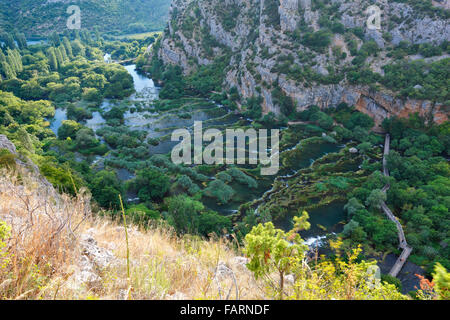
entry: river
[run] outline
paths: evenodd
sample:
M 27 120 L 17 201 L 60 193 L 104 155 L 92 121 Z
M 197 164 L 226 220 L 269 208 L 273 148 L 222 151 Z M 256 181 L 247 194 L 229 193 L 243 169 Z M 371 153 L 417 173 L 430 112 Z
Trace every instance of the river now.
M 146 131 L 151 138 L 165 138 L 156 146 L 151 146 L 150 155 L 169 153 L 176 143 L 167 138 L 175 128 L 192 128 L 194 121 L 204 121 L 204 128 L 217 126 L 222 128 L 240 121 L 245 124 L 249 124 L 242 117 L 206 100 L 199 100 L 199 105 L 191 110 L 182 110 L 190 113 L 191 117 L 187 119 L 182 118 L 179 111 L 170 112 L 135 112 L 127 111 L 124 116 L 126 125 L 133 129 Z M 235 213 L 242 204 L 260 198 L 272 188 L 274 180 L 278 177 L 285 182 L 289 181 L 289 177 L 302 169 L 310 166 L 317 159 L 329 153 L 337 152 L 343 147 L 332 143 L 321 143 L 317 144 L 308 144 L 307 149 L 291 148 L 292 154 L 286 168 L 282 167 L 277 176 L 269 177 L 263 177 L 258 180 L 258 188 L 251 189 L 234 181 L 230 184 L 235 191 L 233 199 L 227 204 L 219 205 L 215 199 L 203 197 L 202 202 L 211 209 L 226 215 Z M 309 210 L 311 228 L 307 231 L 300 232 L 306 244 L 312 248 L 327 246 L 327 237 L 331 234 L 336 234 L 342 231 L 346 216 L 344 209 L 345 201 L 335 201 L 326 205 Z M 158 99 L 159 89 L 155 84 L 153 80 L 137 72 L 135 65 L 128 65 L 124 67 L 133 78 L 136 93 L 127 99 L 133 104 L 140 103 L 150 103 Z M 420 267 L 408 262 L 398 277 L 402 280 L 404 293 L 418 285 L 418 279 L 413 274 L 424 274 Z M 58 108 L 51 123 L 51 130 L 56 134 L 63 121 L 67 119 L 66 111 Z M 105 125 L 106 122 L 99 111 L 93 113 L 93 118 L 87 121 L 85 125 L 95 131 Z M 285 230 L 290 230 L 293 226 L 291 214 L 275 225 Z M 123 181 L 131 179 L 135 176 L 126 169 L 116 169 L 118 178 Z M 389 255 L 384 262 L 379 261 L 382 271 L 386 272 L 395 261 L 395 256 Z M 114 103 L 106 99 L 100 107 L 103 112 L 109 110 Z M 96 156 L 95 163 L 99 162 L 104 158 Z M 357 168 L 347 168 L 352 171 Z
M 215 105 L 205 100 L 199 100 L 198 106 L 189 111 L 190 119 L 183 118 L 178 110 L 171 112 L 127 111 L 124 116 L 126 125 L 135 130 L 142 130 L 147 132 L 149 138 L 163 138 L 158 145 L 150 147 L 150 155 L 169 153 L 177 143 L 170 141 L 170 133 L 177 128 L 192 128 L 194 121 L 204 121 L 204 128 L 218 126 L 222 127 L 240 121 L 246 124 L 250 123 L 238 115 L 231 113 L 222 106 Z M 235 191 L 235 195 L 231 201 L 223 205 L 219 205 L 216 199 L 205 197 L 201 199 L 207 207 L 226 215 L 235 213 L 241 204 L 261 198 L 272 186 L 274 179 L 278 176 L 289 175 L 309 166 L 317 159 L 328 153 L 337 152 L 342 147 L 332 143 L 309 144 L 307 149 L 293 149 L 294 155 L 290 159 L 289 169 L 281 169 L 277 176 L 258 178 L 258 187 L 253 189 L 233 181 L 230 185 Z M 310 212 L 312 229 L 302 235 L 312 244 L 317 245 L 319 240 L 331 232 L 339 232 L 342 227 L 341 221 L 346 219 L 343 209 L 344 203 L 339 202 L 315 209 Z M 137 72 L 135 65 L 128 65 L 124 67 L 133 78 L 136 93 L 126 99 L 133 105 L 144 102 L 149 104 L 158 99 L 159 88 L 155 84 L 153 80 Z M 51 128 L 56 134 L 63 121 L 67 119 L 66 111 L 58 108 L 51 123 Z M 97 110 L 91 119 L 84 124 L 95 131 L 104 126 L 106 122 Z M 133 178 L 133 174 L 125 169 L 118 169 L 117 173 L 120 180 L 124 181 Z M 114 103 L 121 103 L 105 100 L 99 108 L 103 111 L 109 110 Z M 292 217 L 278 225 L 284 229 L 289 229 L 292 225 Z M 102 157 L 96 157 L 96 164 L 100 161 Z M 326 231 L 322 228 L 320 226 L 326 227 Z

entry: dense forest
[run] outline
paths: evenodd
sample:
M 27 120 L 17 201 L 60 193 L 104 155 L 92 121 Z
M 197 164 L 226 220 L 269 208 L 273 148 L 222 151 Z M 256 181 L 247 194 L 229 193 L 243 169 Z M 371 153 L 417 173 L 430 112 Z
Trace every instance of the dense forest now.
M 112 0 L 108 1 L 94 0 L 87 1 L 71 1 L 70 5 L 76 5 L 80 8 L 82 19 L 82 27 L 88 29 L 92 30 L 97 27 L 103 32 L 114 34 L 127 34 L 140 33 L 150 31 L 159 31 L 164 28 L 166 21 L 170 4 L 170 0 Z M 0 8 L 0 31 L 12 32 L 14 30 L 19 30 L 25 33 L 28 38 L 35 37 L 39 38 L 50 34 L 55 31 L 66 29 L 67 18 L 71 15 L 66 12 L 69 5 L 65 1 L 47 1 L 41 0 L 37 1 L 31 0 L 24 1 L 4 0 Z

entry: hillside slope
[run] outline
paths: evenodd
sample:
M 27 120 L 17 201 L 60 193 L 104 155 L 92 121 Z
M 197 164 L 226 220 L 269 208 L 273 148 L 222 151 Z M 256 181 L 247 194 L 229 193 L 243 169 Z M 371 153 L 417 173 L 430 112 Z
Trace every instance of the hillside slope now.
M 403 1 L 284 0 L 176 0 L 172 2 L 169 25 L 162 40 L 157 56 L 165 64 L 180 65 L 187 74 L 203 65 L 212 65 L 216 57 L 227 57 L 230 65 L 223 71 L 224 83 L 228 89 L 236 88 L 243 104 L 246 98 L 258 96 L 263 97 L 263 111 L 289 115 L 293 110 L 285 96 L 291 98 L 297 111 L 313 105 L 324 108 L 344 102 L 374 117 L 378 124 L 389 115 L 405 116 L 415 111 L 441 124 L 447 119 L 449 112 L 449 96 L 448 89 L 449 69 L 448 40 L 450 36 L 449 11 L 439 2 L 409 0 Z M 374 3 L 382 10 L 381 30 L 369 30 L 366 25 L 367 18 L 366 9 Z
M 96 26 L 101 31 L 109 32 L 114 31 L 121 33 L 135 33 L 139 32 L 160 30 L 164 28 L 167 18 L 168 9 L 170 5 L 170 0 L 79 0 L 75 1 L 63 0 L 3 0 L 0 9 L 0 28 L 10 33 L 14 28 L 23 32 L 28 36 L 41 36 L 46 35 L 55 31 L 59 33 L 67 29 L 66 24 L 67 20 L 70 15 L 66 12 L 69 5 L 78 5 L 81 10 L 81 27 L 93 30 Z
M 90 195 L 86 189 L 78 190 L 75 197 L 57 193 L 37 173 L 29 169 L 19 161 L 8 170 L 0 167 L 0 268 L 0 299 L 203 299 L 270 299 L 277 298 L 276 290 L 269 288 L 262 278 L 257 278 L 250 270 L 251 260 L 242 255 L 247 249 L 236 248 L 228 240 L 211 236 L 209 240 L 190 235 L 178 236 L 165 224 L 139 228 L 132 226 L 124 227 L 120 222 L 107 219 L 107 211 L 94 216 L 90 203 Z M 373 262 L 355 261 L 359 251 L 355 250 L 348 262 L 337 260 L 333 262 L 325 260 L 310 266 L 308 256 L 301 259 L 301 270 L 296 270 L 296 275 L 287 275 L 284 279 L 286 297 L 290 299 L 376 299 L 401 300 L 409 298 L 398 292 L 393 284 L 374 282 L 369 272 Z M 3 136 L 0 142 L 0 151 L 6 150 L 17 156 L 14 145 Z M 269 273 L 264 276 L 276 279 L 278 272 Z M 2 166 L 5 159 L 4 155 L 0 158 Z
M 127 228 L 129 241 L 131 278 L 127 280 L 127 246 L 123 224 L 94 214 L 90 204 L 91 197 L 87 189 L 78 190 L 76 197 L 60 194 L 39 173 L 31 161 L 18 153 L 14 145 L 4 136 L 0 134 L 0 152 L 6 151 L 14 158 L 7 157 L 0 153 L 0 267 L 0 299 L 139 299 L 220 299 L 221 290 L 233 289 L 233 299 L 239 291 L 238 299 L 262 299 L 266 297 L 246 265 L 247 259 L 242 257 L 224 241 L 214 238 L 207 240 L 191 236 L 179 237 L 167 226 L 154 226 L 147 230 L 132 225 Z

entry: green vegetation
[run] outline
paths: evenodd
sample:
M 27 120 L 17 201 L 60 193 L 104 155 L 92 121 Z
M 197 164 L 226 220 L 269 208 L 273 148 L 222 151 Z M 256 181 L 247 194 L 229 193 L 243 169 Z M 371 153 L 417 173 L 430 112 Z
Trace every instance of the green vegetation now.
M 278 51 L 257 44 L 259 28 L 254 28 L 243 41 L 241 53 L 236 53 L 212 36 L 195 0 L 184 13 L 174 6 L 170 31 L 176 51 L 182 50 L 181 35 L 196 43 L 201 59 L 187 55 L 188 72 L 177 65 L 165 64 L 155 52 L 161 49 L 162 41 L 153 34 L 121 36 L 88 29 L 78 32 L 49 35 L 48 44 L 27 45 L 24 32 L 5 33 L 0 51 L 0 131 L 15 143 L 20 155 L 29 157 L 38 165 L 42 173 L 59 191 L 77 195 L 84 187 L 90 191 L 96 213 L 130 221 L 144 228 L 168 224 L 179 236 L 190 235 L 213 238 L 212 234 L 236 237 L 238 247 L 243 245 L 250 262 L 247 267 L 267 285 L 269 296 L 281 299 L 312 298 L 299 289 L 305 279 L 311 282 L 311 290 L 329 297 L 341 287 L 339 298 L 385 297 L 400 298 L 401 283 L 384 275 L 380 286 L 367 285 L 365 274 L 373 262 L 366 262 L 366 257 L 399 252 L 396 226 L 379 210 L 384 200 L 404 226 L 407 240 L 415 248 L 409 260 L 423 267 L 439 281 L 435 291 L 442 297 L 447 297 L 449 259 L 448 226 L 450 132 L 448 123 L 438 126 L 414 114 L 407 120 L 389 118 L 382 126 L 392 137 L 392 150 L 387 162 L 392 177 L 382 175 L 383 136 L 372 132 L 375 120 L 346 104 L 330 105 L 333 96 L 319 97 L 312 91 L 313 99 L 326 108 L 312 105 L 299 113 L 295 100 L 286 94 L 286 86 L 306 89 L 318 85 L 338 85 L 362 85 L 370 90 L 391 89 L 400 98 L 429 99 L 435 104 L 448 104 L 449 59 L 433 59 L 448 52 L 448 43 L 416 45 L 402 42 L 394 47 L 389 33 L 383 34 L 386 48 L 367 38 L 363 28 L 344 28 L 338 4 L 328 0 L 312 1 L 313 8 L 319 15 L 318 28 L 308 27 L 302 16 L 296 29 L 277 40 L 276 33 L 281 31 L 278 0 L 266 0 L 261 3 L 267 26 L 275 29 L 271 40 Z M 260 176 L 258 165 L 174 165 L 167 154 L 171 131 L 181 126 L 190 128 L 194 119 L 215 115 L 204 124 L 223 131 L 227 128 L 281 129 L 280 175 L 272 178 Z M 327 235 L 333 254 L 316 262 L 316 269 L 307 275 L 303 263 L 307 249 L 302 238 L 308 232 Z M 160 85 L 159 100 L 153 101 L 143 92 L 134 93 L 133 78 L 122 65 L 103 61 L 105 52 L 121 64 L 134 60 L 138 70 L 146 72 Z M 242 7 L 220 3 L 217 7 L 219 22 L 232 37 L 236 37 L 237 17 L 245 12 Z M 134 4 L 129 13 L 136 16 L 125 22 L 121 16 L 116 25 L 124 32 L 150 31 L 151 25 L 140 25 L 141 13 L 136 13 Z M 56 108 L 66 113 L 55 135 L 49 128 Z M 0 149 L 0 167 L 14 168 L 16 157 Z M 375 72 L 374 63 L 382 59 L 390 63 L 381 67 L 385 73 Z M 285 290 L 286 275 L 294 275 L 292 288 Z M 31 29 L 23 28 L 28 36 L 38 22 L 25 21 Z M 113 1 L 114 9 L 111 18 L 125 1 Z M 279 115 L 267 111 L 270 98 Z M 269 65 L 271 75 L 258 74 L 260 69 Z M 238 80 L 230 86 L 225 85 L 233 76 Z M 319 218 L 328 209 L 333 212 L 325 218 Z M 251 97 L 241 98 L 242 92 L 250 92 Z M 391 188 L 386 194 L 382 189 L 387 183 Z M 419 53 L 424 59 L 409 59 Z M 85 1 L 87 7 L 98 1 Z M 310 225 L 307 212 L 312 213 Z M 125 199 L 122 213 L 121 199 Z
M 378 282 L 369 276 L 369 269 L 376 262 L 358 261 L 361 253 L 360 248 L 347 251 L 347 256 L 342 257 L 341 248 L 342 243 L 338 241 L 331 244 L 336 253 L 334 259 L 316 261 L 314 268 L 305 268 L 305 262 L 303 258 L 307 249 L 297 231 L 309 228 L 308 214 L 304 211 L 301 216 L 295 218 L 294 228 L 288 232 L 276 229 L 272 223 L 260 224 L 252 229 L 245 239 L 246 243 L 245 252 L 250 260 L 247 266 L 254 273 L 255 277 L 263 279 L 267 293 L 270 297 L 281 300 L 286 299 L 290 300 L 307 299 L 336 299 L 340 294 L 342 299 L 367 299 L 370 295 L 370 299 L 406 299 L 397 290 L 396 286 L 386 281 Z M 292 275 L 291 283 L 287 283 L 286 274 Z M 308 287 L 307 293 L 302 289 L 305 283 Z M 448 280 L 442 282 L 448 287 Z
M 424 99 L 446 103 L 450 102 L 450 94 L 448 91 L 448 80 L 450 77 L 450 58 L 446 58 L 429 64 L 419 61 L 408 63 L 401 63 L 388 66 L 385 67 L 385 75 L 380 81 L 387 87 L 399 92 L 402 97 L 409 97 L 417 99 Z
M 266 21 L 267 24 L 272 26 L 276 28 L 280 28 L 280 16 L 278 10 L 278 9 L 280 5 L 280 1 L 278 0 L 264 0 L 264 9 L 263 13 L 268 17 Z
M 403 190 L 418 189 L 420 184 L 404 183 L 411 171 L 402 176 L 392 171 L 392 179 L 387 179 L 381 174 L 382 136 L 371 133 L 374 120 L 344 103 L 324 110 L 314 105 L 302 112 L 295 112 L 295 101 L 285 94 L 278 81 L 260 84 L 255 71 L 256 64 L 249 59 L 245 67 L 254 77 L 255 81 L 270 92 L 273 104 L 280 107 L 282 115 L 278 117 L 271 113 L 263 117 L 261 87 L 254 88 L 259 94 L 242 101 L 237 87 L 223 89 L 225 75 L 241 56 L 233 57 L 231 52 L 209 36 L 209 31 L 196 27 L 203 17 L 194 3 L 187 18 L 182 18 L 176 9 L 172 17 L 181 19 L 179 25 L 174 19 L 172 27 L 176 32 L 177 28 L 187 37 L 200 40 L 205 58 L 213 62 L 205 65 L 193 58 L 188 61 L 195 68 L 186 76 L 181 67 L 163 64 L 156 54 L 147 65 L 143 54 L 140 59 L 140 68 L 162 83 L 161 100 L 154 105 L 159 112 L 179 110 L 182 118 L 190 118 L 183 111 L 184 100 L 192 97 L 212 99 L 232 110 L 239 104 L 243 106 L 243 115 L 253 120 L 252 127 L 284 127 L 289 120 L 303 123 L 297 127 L 283 130 L 281 144 L 284 149 L 299 146 L 280 155 L 283 168 L 288 173 L 296 171 L 289 179 L 275 181 L 271 196 L 260 205 L 250 203 L 242 204 L 233 220 L 235 231 L 242 240 L 256 224 L 270 221 L 280 224 L 297 216 L 299 207 L 306 210 L 320 209 L 335 203 L 347 203 L 339 237 L 343 240 L 342 247 L 349 249 L 361 243 L 364 253 L 398 252 L 396 227 L 380 210 L 380 201 L 386 201 L 400 219 L 407 233 L 412 233 L 412 241 L 423 247 L 414 252 L 411 260 L 431 270 L 437 261 L 447 266 L 444 240 L 445 224 L 438 227 L 429 222 L 428 230 L 404 213 L 413 210 L 415 204 L 401 200 L 396 206 L 393 202 L 399 184 Z M 363 84 L 374 90 L 384 87 L 396 92 L 400 98 L 426 99 L 444 103 L 448 100 L 447 83 L 448 59 L 407 61 L 404 57 L 419 54 L 425 58 L 438 56 L 448 51 L 448 43 L 414 45 L 402 43 L 394 47 L 382 48 L 373 40 L 367 40 L 363 28 L 346 29 L 340 22 L 339 9 L 329 1 L 315 1 L 313 6 L 320 11 L 319 30 L 310 29 L 302 20 L 291 35 L 293 48 L 300 48 L 298 55 L 286 53 L 269 53 L 268 48 L 263 48 L 261 55 L 267 59 L 276 58 L 271 73 L 284 75 L 297 84 L 307 87 L 317 84 L 339 84 L 346 80 L 353 84 Z M 174 214 L 172 203 L 167 217 L 179 233 L 197 233 L 202 226 L 195 217 L 202 215 L 206 203 L 213 201 L 220 206 L 231 205 L 239 195 L 239 188 L 257 189 L 260 185 L 258 178 L 239 168 L 211 167 L 194 168 L 193 171 L 214 179 L 210 181 L 196 179 L 192 174 L 185 174 L 182 169 L 167 163 L 167 159 L 151 159 L 151 165 L 160 168 L 159 175 L 169 176 L 170 183 L 165 184 L 163 196 L 145 198 L 145 202 L 157 202 L 162 213 L 171 202 L 161 200 L 181 197 L 172 202 L 184 209 Z M 414 146 L 406 156 L 410 157 L 416 152 L 420 161 L 430 159 L 429 163 L 417 165 L 413 160 L 410 168 L 400 170 L 415 170 L 435 166 L 447 146 L 447 133 L 436 133 L 436 127 L 423 129 L 432 135 L 427 141 L 422 137 L 419 142 L 403 141 L 402 148 Z M 303 159 L 301 154 L 316 148 L 345 143 L 345 148 L 318 158 L 310 168 L 310 158 Z M 439 199 L 417 212 L 426 216 L 439 203 L 446 203 L 445 180 L 427 172 L 430 180 L 423 179 L 430 191 L 429 181 L 438 184 L 443 193 Z M 234 35 L 236 12 L 222 5 L 216 10 L 226 31 Z M 267 17 L 266 24 L 279 29 L 278 1 L 265 1 L 263 9 Z M 152 170 L 143 159 L 133 165 L 124 157 L 119 161 L 109 159 L 109 164 L 140 170 Z M 384 68 L 384 75 L 374 72 L 370 64 L 384 55 L 395 58 Z M 111 136 L 119 128 L 122 135 L 126 130 L 116 125 L 99 131 L 110 146 L 116 147 Z M 334 58 L 336 63 L 322 72 L 317 71 L 317 55 L 326 56 L 327 62 Z M 334 34 L 341 34 L 350 55 L 339 46 L 329 50 Z M 443 204 L 436 215 L 436 221 L 442 218 L 449 206 Z M 391 190 L 386 194 L 381 191 L 386 183 L 391 183 Z M 161 41 L 156 41 L 153 50 L 160 50 Z M 175 45 L 181 49 L 182 43 L 174 36 Z M 392 145 L 394 156 L 398 142 L 394 139 Z M 420 149 L 419 143 L 434 146 Z M 409 162 L 401 159 L 398 163 L 409 166 Z M 238 83 L 243 80 L 240 70 L 237 77 Z M 350 148 L 356 148 L 358 153 L 349 153 Z M 182 196 L 196 202 L 186 203 Z M 385 41 L 393 40 L 385 33 Z M 161 141 L 147 140 L 155 145 Z M 193 214 L 189 216 L 186 208 L 190 208 Z M 414 179 L 424 176 L 420 173 Z
M 55 31 L 64 30 L 66 27 L 66 22 L 70 15 L 66 13 L 67 9 L 70 5 L 79 5 L 82 16 L 82 27 L 93 31 L 96 27 L 99 31 L 114 34 L 130 34 L 161 30 L 165 27 L 170 1 L 162 0 L 121 0 L 101 1 L 97 0 L 77 1 L 69 4 L 64 2 L 49 2 L 42 0 L 23 0 L 19 1 L 12 1 L 0 8 L 0 28 L 7 32 L 11 32 L 16 28 L 22 31 L 29 37 L 36 37 L 48 35 Z M 52 20 L 52 24 L 47 22 Z
M 205 236 L 211 233 L 221 234 L 225 231 L 231 229 L 231 220 L 227 217 L 221 216 L 214 212 L 206 210 L 202 203 L 186 196 L 174 196 L 176 197 L 167 198 L 166 200 L 168 220 L 169 224 L 172 225 L 179 234 L 188 233 L 194 234 L 199 233 Z
M 246 254 L 250 260 L 248 267 L 251 272 L 252 270 L 257 278 L 263 277 L 269 287 L 278 293 L 279 299 L 283 301 L 285 275 L 297 271 L 302 263 L 307 247 L 297 231 L 310 228 L 307 220 L 309 217 L 307 213 L 303 212 L 301 217 L 294 217 L 295 224 L 293 229 L 287 233 L 281 230 L 275 228 L 273 224 L 269 222 L 264 225 L 260 224 L 252 229 L 252 231 L 245 237 L 246 245 Z M 278 281 L 272 281 L 271 274 L 276 272 L 279 278 Z
M 316 32 L 309 32 L 304 34 L 302 40 L 301 39 L 302 44 L 315 50 L 319 52 L 324 52 L 325 49 L 329 46 L 331 41 L 330 40 L 331 34 L 329 31 L 325 30 L 320 30 Z
M 388 166 L 392 179 L 391 188 L 388 194 L 388 203 L 398 214 L 404 225 L 407 239 L 415 249 L 410 259 L 428 267 L 431 272 L 434 264 L 438 261 L 446 267 L 450 268 L 449 253 L 447 244 L 449 228 L 448 224 L 443 222 L 447 220 L 448 212 L 448 198 L 450 194 L 449 179 L 450 168 L 447 160 L 449 147 L 448 134 L 448 123 L 440 126 L 425 127 L 423 120 L 416 116 L 412 116 L 409 121 L 397 119 L 388 120 L 384 121 L 384 127 L 391 133 L 393 150 L 388 158 Z
M 89 103 L 99 104 L 105 98 L 123 98 L 130 95 L 133 91 L 133 81 L 130 75 L 121 66 L 103 63 L 103 56 L 98 48 L 84 44 L 77 38 L 71 42 L 65 37 L 61 40 L 57 35 L 55 41 L 62 42 L 60 45 L 47 47 L 38 46 L 28 49 L 24 49 L 20 54 L 17 49 L 11 50 L 9 47 L 6 51 L 7 55 L 0 53 L 1 68 L 0 72 L 4 80 L 0 85 L 1 90 L 13 92 L 17 97 L 27 100 L 49 100 L 59 103 L 79 101 L 83 98 Z
M 138 172 L 135 180 L 130 183 L 131 187 L 138 191 L 139 198 L 143 201 L 150 201 L 156 199 L 161 199 L 169 189 L 170 183 L 168 177 L 163 173 L 161 169 L 157 168 L 143 170 Z
M 16 159 L 15 155 L 11 154 L 7 149 L 0 149 L 0 169 L 8 169 L 10 170 L 15 168 L 16 166 L 15 157 Z
M 224 204 L 230 201 L 235 193 L 233 189 L 222 181 L 223 180 L 215 180 L 211 182 L 210 182 L 208 186 L 209 187 L 204 190 L 205 195 L 211 197 L 216 198 L 218 202 Z

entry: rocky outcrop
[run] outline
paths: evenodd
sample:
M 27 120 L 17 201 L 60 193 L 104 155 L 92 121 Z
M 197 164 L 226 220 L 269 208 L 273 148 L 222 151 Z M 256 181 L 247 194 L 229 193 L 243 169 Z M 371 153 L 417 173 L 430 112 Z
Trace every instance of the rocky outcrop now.
M 14 156 L 14 160 L 17 166 L 20 170 L 24 170 L 30 173 L 35 176 L 43 187 L 47 190 L 55 195 L 57 194 L 54 189 L 51 183 L 44 177 L 40 173 L 38 166 L 32 161 L 26 157 L 23 156 L 18 153 L 15 145 L 4 135 L 0 135 L 0 150 L 5 149 Z
M 0 149 L 5 149 L 9 151 L 12 154 L 17 156 L 18 155 L 17 152 L 15 145 L 4 135 L 0 135 Z
M 356 109 L 373 117 L 376 123 L 379 124 L 387 117 L 391 116 L 406 117 L 410 114 L 417 113 L 427 119 L 431 119 L 437 123 L 442 123 L 448 120 L 448 116 L 450 113 L 450 107 L 442 104 L 437 104 L 427 101 L 408 99 L 405 100 L 394 98 L 392 93 L 388 94 L 369 90 L 366 88 L 363 89 L 355 90 L 356 93 L 349 102 L 356 106 Z M 357 97 L 356 103 L 351 103 Z
M 279 9 L 281 29 L 284 31 L 289 31 L 291 32 L 295 30 L 300 19 L 299 10 L 298 12 L 299 4 L 298 0 L 280 0 L 280 5 Z
M 71 290 L 82 288 L 83 287 L 89 290 L 100 290 L 103 286 L 102 273 L 110 266 L 117 261 L 117 259 L 110 250 L 100 247 L 93 236 L 94 230 L 89 230 L 84 234 L 82 235 L 79 243 L 80 249 L 79 259 L 74 267 L 74 272 L 69 280 Z
M 389 17 L 397 17 L 401 19 L 401 23 L 395 26 L 390 32 L 393 36 L 392 44 L 397 44 L 401 41 L 406 41 L 419 44 L 428 42 L 437 43 L 441 43 L 449 39 L 450 31 L 450 24 L 446 20 L 421 14 L 415 11 L 409 6 L 403 3 L 391 2 L 388 7 Z
M 172 4 L 172 18 L 162 40 L 160 49 L 157 54 L 164 63 L 176 64 L 182 67 L 185 74 L 189 74 L 199 65 L 211 64 L 215 57 L 231 52 L 230 64 L 226 71 L 224 86 L 229 89 L 236 87 L 243 101 L 248 97 L 259 96 L 263 98 L 262 108 L 264 113 L 272 112 L 279 113 L 280 107 L 272 96 L 274 85 L 279 86 L 284 94 L 293 99 L 297 110 L 302 110 L 314 104 L 324 109 L 345 102 L 372 116 L 379 125 L 385 117 L 395 116 L 405 117 L 414 112 L 440 123 L 448 120 L 449 107 L 429 101 L 403 100 L 397 97 L 397 93 L 383 89 L 377 93 L 367 87 L 350 85 L 345 78 L 338 83 L 330 85 L 308 80 L 296 79 L 295 74 L 287 75 L 277 70 L 283 58 L 290 56 L 293 64 L 299 68 L 299 73 L 306 67 L 319 77 L 328 77 L 333 70 L 338 73 L 352 65 L 352 58 L 348 46 L 348 35 L 336 33 L 332 38 L 330 47 L 322 53 L 315 52 L 292 38 L 292 34 L 298 31 L 299 24 L 305 25 L 316 31 L 321 28 L 323 11 L 308 0 L 215 0 L 207 1 L 185 0 L 175 0 Z M 368 59 L 369 68 L 374 72 L 384 74 L 383 66 L 392 61 L 383 50 L 388 46 L 405 41 L 416 44 L 427 43 L 439 44 L 450 38 L 450 24 L 444 19 L 430 11 L 426 12 L 418 11 L 406 3 L 378 0 L 371 2 L 359 0 L 349 2 L 344 0 L 332 0 L 333 10 L 339 13 L 337 17 L 345 28 L 361 28 L 365 40 L 374 40 L 381 49 L 381 53 Z M 367 8 L 375 3 L 382 11 L 381 30 L 372 30 L 366 27 L 368 16 Z M 211 43 L 211 38 L 219 44 L 212 47 L 213 55 L 205 49 L 205 42 Z M 352 40 L 360 47 L 363 43 L 360 38 L 353 36 Z M 346 54 L 343 58 L 335 56 L 334 49 Z M 382 36 L 387 30 L 392 36 L 392 40 Z M 444 56 L 427 58 L 436 60 L 444 58 Z M 191 24 L 187 31 L 185 21 Z M 233 17 L 228 14 L 235 11 Z

